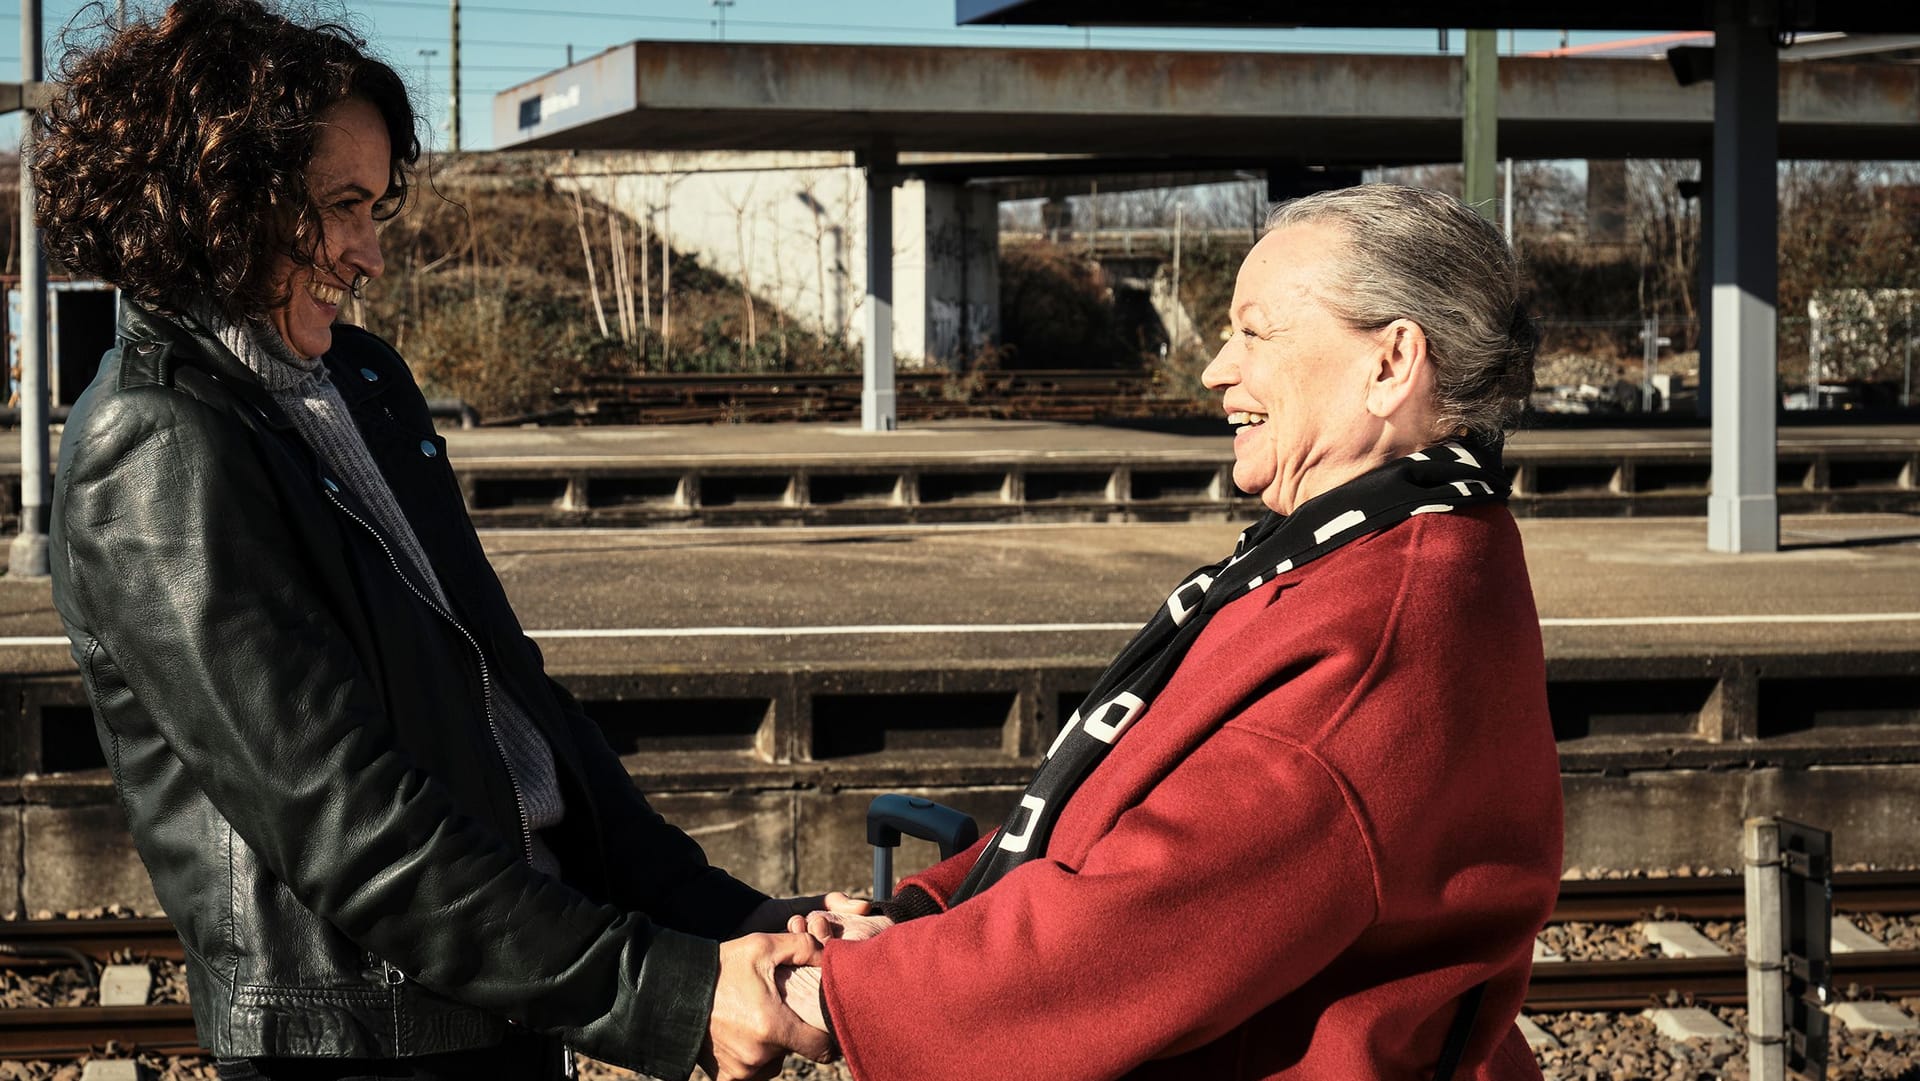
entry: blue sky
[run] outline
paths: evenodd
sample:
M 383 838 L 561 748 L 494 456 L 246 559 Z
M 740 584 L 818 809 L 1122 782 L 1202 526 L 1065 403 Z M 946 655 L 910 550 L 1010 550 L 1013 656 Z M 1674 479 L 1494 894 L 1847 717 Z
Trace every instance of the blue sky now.
M 1250 31 L 1081 29 L 1058 27 L 956 28 L 952 0 L 735 0 L 724 10 L 726 39 L 739 41 L 1075 48 L 1079 47 L 1408 53 L 1437 51 L 1437 31 L 1309 30 Z M 565 65 L 570 45 L 576 60 L 631 40 L 716 40 L 722 11 L 710 0 L 462 0 L 463 140 L 466 150 L 490 147 L 490 102 L 495 93 Z M 306 0 L 287 9 L 347 20 L 404 76 L 435 123 L 434 146 L 442 146 L 448 105 L 449 5 L 443 0 Z M 19 8 L 0 0 L 0 68 L 19 71 Z M 1558 46 L 1559 32 L 1524 31 L 1500 36 L 1501 50 L 1527 51 Z M 83 6 L 75 0 L 42 0 L 49 41 Z M 0 139 L 10 146 L 17 141 L 17 121 L 0 118 Z M 1574 33 L 1573 44 L 1630 36 L 1617 33 Z M 1449 34 L 1451 51 L 1459 52 L 1464 36 L 1457 30 Z M 135 11 L 156 9 L 156 5 L 128 0 Z

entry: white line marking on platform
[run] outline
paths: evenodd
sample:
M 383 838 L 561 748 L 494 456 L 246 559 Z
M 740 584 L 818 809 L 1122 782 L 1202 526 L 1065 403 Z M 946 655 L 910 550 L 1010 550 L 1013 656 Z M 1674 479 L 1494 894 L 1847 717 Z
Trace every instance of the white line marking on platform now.
M 1837 613 L 1784 615 L 1659 616 L 1542 618 L 1539 623 L 1544 627 L 1601 627 L 1725 625 L 1841 624 L 1920 621 L 1920 612 L 1888 612 L 1884 613 Z
M 621 638 L 860 635 L 875 634 L 1059 633 L 1091 631 L 1136 631 L 1141 624 L 1129 623 L 1083 623 L 918 625 L 894 625 L 794 626 L 572 629 L 529 630 L 530 637 L 548 639 L 596 639 Z

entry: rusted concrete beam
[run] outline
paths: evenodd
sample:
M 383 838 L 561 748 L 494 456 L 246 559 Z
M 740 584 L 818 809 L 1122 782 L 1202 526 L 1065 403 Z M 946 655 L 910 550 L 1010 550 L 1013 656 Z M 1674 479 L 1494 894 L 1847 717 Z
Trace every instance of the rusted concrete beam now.
M 1458 159 L 1462 84 L 1459 58 L 1440 56 L 1060 50 L 641 41 L 630 43 L 495 96 L 495 137 L 498 147 L 669 149 L 851 149 L 887 137 L 902 151 L 1077 153 L 1205 159 L 1269 159 L 1346 164 Z M 1662 61 L 1519 57 L 1502 60 L 1499 71 L 1502 152 L 1523 158 L 1700 156 L 1711 145 L 1711 84 L 1680 87 Z M 1784 157 L 1920 158 L 1920 70 L 1910 65 L 1823 63 L 1781 65 L 1781 149 Z
M 1380 28 L 1467 26 L 1556 30 L 1712 30 L 1714 4 L 1668 0 L 1616 0 L 1608 4 L 1499 0 L 1376 0 L 1363 6 L 1336 0 L 1278 0 L 1256 5 L 1234 0 L 954 0 L 956 23 L 975 24 L 1281 28 L 1315 27 Z M 1920 29 L 1920 7 L 1881 0 L 1823 0 L 1818 4 L 1798 5 L 1794 12 L 1798 30 L 1905 31 Z

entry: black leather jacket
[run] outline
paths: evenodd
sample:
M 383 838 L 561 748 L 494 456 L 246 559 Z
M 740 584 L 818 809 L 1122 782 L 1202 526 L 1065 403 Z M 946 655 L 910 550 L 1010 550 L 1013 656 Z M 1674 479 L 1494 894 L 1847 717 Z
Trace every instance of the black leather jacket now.
M 709 865 L 698 845 L 651 810 L 593 724 L 543 670 L 484 555 L 421 395 L 397 353 L 370 333 L 338 326 L 325 362 L 455 609 L 441 612 L 356 499 L 301 439 L 249 370 L 205 331 L 124 304 L 119 341 L 65 427 L 50 529 L 55 599 L 90 696 L 99 735 L 139 851 L 186 947 L 191 998 L 201 1042 L 218 1056 L 410 1056 L 497 1044 L 508 1020 L 557 1035 L 575 1049 L 664 1078 L 685 1077 L 705 1033 L 717 971 L 717 944 L 764 896 Z M 560 881 L 529 868 L 519 795 L 491 728 L 493 701 L 504 692 L 525 705 L 554 749 L 566 820 L 542 834 L 565 870 Z

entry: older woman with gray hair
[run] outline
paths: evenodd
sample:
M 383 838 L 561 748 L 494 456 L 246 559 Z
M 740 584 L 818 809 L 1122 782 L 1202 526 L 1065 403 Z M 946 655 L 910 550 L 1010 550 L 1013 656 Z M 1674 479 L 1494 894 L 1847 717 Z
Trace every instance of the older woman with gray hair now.
M 1228 339 L 1203 376 L 1235 430 L 1233 480 L 1269 508 L 1226 558 L 1188 574 L 1121 653 L 1063 728 L 1003 826 L 973 849 L 908 880 L 884 917 L 812 917 L 810 929 L 829 940 L 817 994 L 805 969 L 788 982 L 788 1001 L 834 1035 L 859 1081 L 971 1081 L 978 1078 L 1539 1078 L 1539 1070 L 1513 1023 L 1529 978 L 1532 941 L 1556 898 L 1561 856 L 1561 798 L 1537 617 L 1500 458 L 1503 437 L 1531 386 L 1534 340 L 1515 259 L 1495 229 L 1455 199 L 1426 190 L 1376 185 L 1317 194 L 1280 207 L 1238 274 Z

